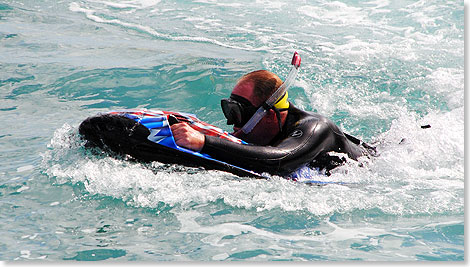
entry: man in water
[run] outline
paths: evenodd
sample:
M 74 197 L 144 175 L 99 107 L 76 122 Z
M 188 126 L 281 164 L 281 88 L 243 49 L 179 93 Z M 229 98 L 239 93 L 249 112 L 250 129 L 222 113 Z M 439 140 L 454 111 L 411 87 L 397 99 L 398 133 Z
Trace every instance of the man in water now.
M 345 134 L 331 121 L 325 117 L 315 113 L 300 110 L 287 100 L 288 96 L 287 91 L 278 99 L 273 107 L 267 107 L 266 115 L 259 121 L 248 134 L 241 130 L 244 126 L 261 106 L 266 105 L 266 100 L 282 85 L 282 81 L 277 75 L 265 70 L 259 70 L 244 75 L 235 86 L 229 98 L 222 100 L 222 109 L 229 125 L 233 124 L 233 135 L 249 143 L 249 145 L 239 144 L 215 137 L 204 135 L 185 123 L 177 123 L 170 126 L 177 145 L 196 151 L 207 154 L 216 159 L 248 169 L 260 172 L 266 172 L 286 176 L 302 167 L 317 168 L 328 174 L 330 170 L 340 165 L 348 158 L 356 160 L 360 157 L 368 154 L 367 146 L 355 138 Z

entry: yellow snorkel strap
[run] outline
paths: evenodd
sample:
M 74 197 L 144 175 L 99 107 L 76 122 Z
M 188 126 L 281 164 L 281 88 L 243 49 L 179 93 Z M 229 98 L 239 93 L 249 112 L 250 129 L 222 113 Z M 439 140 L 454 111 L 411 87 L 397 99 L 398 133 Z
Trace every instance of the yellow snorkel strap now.
M 275 104 L 274 107 L 281 110 L 290 108 L 289 107 L 289 103 L 287 99 L 288 99 L 288 93 L 286 90 L 285 94 L 278 99 Z

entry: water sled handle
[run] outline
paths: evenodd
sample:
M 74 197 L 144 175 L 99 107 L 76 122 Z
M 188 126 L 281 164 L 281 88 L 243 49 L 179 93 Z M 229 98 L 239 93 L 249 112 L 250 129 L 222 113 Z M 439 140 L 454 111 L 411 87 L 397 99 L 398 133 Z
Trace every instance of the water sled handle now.
M 179 121 L 175 116 L 170 114 L 168 117 L 168 122 L 170 126 L 177 123 L 180 123 L 180 119 Z

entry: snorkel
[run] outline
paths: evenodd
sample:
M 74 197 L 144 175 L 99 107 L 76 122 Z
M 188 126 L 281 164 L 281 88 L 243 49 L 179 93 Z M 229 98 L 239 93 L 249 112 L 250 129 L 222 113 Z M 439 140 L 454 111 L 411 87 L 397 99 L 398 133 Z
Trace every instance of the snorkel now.
M 292 67 L 285 81 L 281 85 L 263 104 L 255 113 L 246 124 L 242 127 L 241 131 L 246 134 L 250 133 L 253 129 L 266 114 L 268 110 L 272 109 L 275 104 L 276 104 L 277 100 L 286 94 L 288 89 L 293 83 L 297 75 L 298 69 L 300 67 L 301 61 L 300 55 L 296 52 L 295 52 L 292 59 L 291 63 Z

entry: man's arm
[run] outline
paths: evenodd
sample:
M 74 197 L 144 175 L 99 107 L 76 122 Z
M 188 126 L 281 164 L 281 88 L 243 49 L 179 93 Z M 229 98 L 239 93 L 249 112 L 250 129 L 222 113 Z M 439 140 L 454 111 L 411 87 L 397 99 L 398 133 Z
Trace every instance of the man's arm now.
M 303 165 L 311 161 L 322 152 L 325 148 L 329 148 L 332 141 L 331 132 L 328 126 L 320 120 L 308 120 L 300 124 L 290 131 L 286 137 L 274 146 L 242 145 L 220 138 L 209 136 L 205 136 L 190 127 L 189 125 L 183 126 L 182 123 L 172 125 L 171 128 L 174 133 L 176 143 L 181 146 L 205 153 L 216 159 L 245 168 L 256 171 L 265 171 L 273 173 L 284 173 L 291 172 Z
M 201 152 L 206 153 L 217 159 L 245 168 L 256 171 L 264 171 L 283 174 L 292 172 L 301 166 L 312 161 L 321 153 L 330 149 L 335 137 L 332 135 L 328 125 L 316 120 L 309 120 L 302 123 L 288 132 L 286 137 L 273 146 L 242 145 L 206 135 L 206 140 Z

